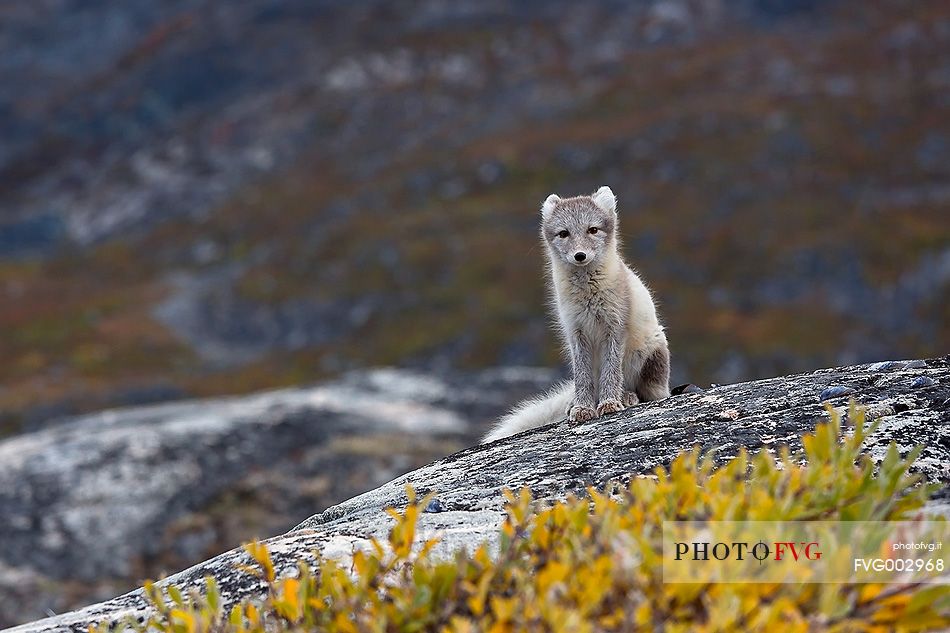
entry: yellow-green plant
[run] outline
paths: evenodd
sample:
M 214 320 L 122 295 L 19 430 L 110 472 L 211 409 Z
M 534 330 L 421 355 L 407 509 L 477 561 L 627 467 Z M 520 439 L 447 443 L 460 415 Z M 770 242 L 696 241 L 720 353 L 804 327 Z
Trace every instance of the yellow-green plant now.
M 193 592 L 188 600 L 174 587 L 145 586 L 156 610 L 148 622 L 126 626 L 172 633 L 295 631 L 523 631 L 904 631 L 937 630 L 950 628 L 950 587 L 939 585 L 803 584 L 664 584 L 662 580 L 662 521 L 667 520 L 894 520 L 908 517 L 923 505 L 931 490 L 908 471 L 918 451 L 902 458 L 893 445 L 878 467 L 860 451 L 865 435 L 863 412 L 852 408 L 853 435 L 842 437 L 839 414 L 829 409 L 830 421 L 803 438 L 803 454 L 761 452 L 751 457 L 743 450 L 721 468 L 695 450 L 682 454 L 667 468 L 605 491 L 589 490 L 589 499 L 572 498 L 542 509 L 527 490 L 507 494 L 507 515 L 495 550 L 486 545 L 446 560 L 432 556 L 433 541 L 415 543 L 416 520 L 429 498 L 419 499 L 408 489 L 409 502 L 404 511 L 388 510 L 395 521 L 387 543 L 374 542 L 371 552 L 356 551 L 351 565 L 320 558 L 314 567 L 299 562 L 295 575 L 278 578 L 265 545 L 255 542 L 245 547 L 254 563 L 244 571 L 258 575 L 267 588 L 266 596 L 224 608 L 214 582 L 209 578 L 204 595 Z

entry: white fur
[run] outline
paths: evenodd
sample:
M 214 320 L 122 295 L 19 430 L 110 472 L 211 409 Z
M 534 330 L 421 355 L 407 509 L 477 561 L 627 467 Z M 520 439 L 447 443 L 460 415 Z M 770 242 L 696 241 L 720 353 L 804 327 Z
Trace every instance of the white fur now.
M 616 211 L 616 197 L 612 191 L 608 186 L 601 186 L 591 197 L 596 204 L 606 211 L 612 213 Z
M 557 203 L 561 201 L 560 197 L 555 194 L 552 194 L 546 198 L 542 205 L 542 218 L 546 220 L 550 217 Z
M 568 408 L 574 397 L 574 388 L 573 383 L 563 382 L 554 387 L 544 395 L 524 401 L 497 422 L 493 429 L 483 438 L 482 443 L 488 443 L 530 429 L 542 426 L 563 419 Z
M 577 329 L 582 329 L 591 333 L 593 338 L 603 339 L 607 333 L 601 320 L 593 317 L 598 311 L 615 312 L 625 309 L 620 297 L 624 294 L 621 286 L 626 285 L 630 297 L 628 313 L 625 318 L 627 334 L 626 349 L 631 352 L 641 350 L 647 355 L 666 344 L 666 337 L 658 320 L 654 303 L 649 291 L 640 278 L 613 252 L 606 263 L 597 294 L 590 293 L 588 286 L 579 287 L 569 282 L 567 267 L 559 262 L 552 267 L 557 310 L 561 327 L 567 332 Z M 626 383 L 628 389 L 636 386 Z

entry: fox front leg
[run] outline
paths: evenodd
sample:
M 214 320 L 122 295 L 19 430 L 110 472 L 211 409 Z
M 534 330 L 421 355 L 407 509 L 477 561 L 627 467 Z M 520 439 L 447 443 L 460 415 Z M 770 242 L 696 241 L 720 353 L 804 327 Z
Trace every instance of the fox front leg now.
M 603 359 L 599 384 L 599 398 L 596 412 L 599 416 L 624 410 L 623 368 L 624 348 L 624 334 L 623 329 L 619 323 L 604 341 Z
M 587 421 L 596 418 L 595 401 L 595 386 L 592 368 L 593 362 L 592 348 L 590 341 L 583 332 L 575 331 L 571 342 L 572 364 L 575 388 L 575 396 L 567 416 L 572 421 Z

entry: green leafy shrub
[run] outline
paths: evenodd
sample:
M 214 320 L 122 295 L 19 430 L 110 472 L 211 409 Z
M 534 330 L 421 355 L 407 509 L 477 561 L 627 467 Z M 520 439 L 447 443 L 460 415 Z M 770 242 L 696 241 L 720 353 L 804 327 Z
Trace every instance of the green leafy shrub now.
M 721 468 L 695 450 L 682 454 L 668 468 L 602 492 L 589 489 L 589 499 L 572 498 L 546 508 L 538 507 L 527 490 L 510 494 L 497 552 L 484 545 L 472 553 L 460 552 L 448 561 L 432 557 L 433 540 L 415 544 L 416 520 L 429 498 L 418 499 L 409 489 L 409 502 L 404 511 L 387 510 L 395 521 L 387 543 L 374 542 L 372 552 L 356 551 L 351 566 L 321 558 L 315 568 L 299 562 L 296 577 L 278 578 L 265 545 L 256 542 L 245 546 L 254 564 L 244 570 L 260 577 L 268 589 L 265 597 L 224 608 L 213 580 L 208 579 L 205 594 L 185 597 L 174 587 L 145 586 L 157 612 L 147 623 L 128 626 L 172 633 L 294 631 L 626 631 L 649 630 L 684 631 L 894 631 L 932 630 L 950 627 L 950 586 L 933 585 L 809 584 L 663 584 L 662 578 L 662 521 L 667 520 L 895 520 L 908 517 L 925 503 L 930 490 L 908 471 L 918 451 L 902 459 L 894 445 L 878 467 L 859 451 L 865 434 L 863 413 L 852 409 L 855 433 L 842 438 L 839 415 L 829 409 L 831 421 L 804 438 L 802 455 L 762 451 L 751 457 L 744 451 Z

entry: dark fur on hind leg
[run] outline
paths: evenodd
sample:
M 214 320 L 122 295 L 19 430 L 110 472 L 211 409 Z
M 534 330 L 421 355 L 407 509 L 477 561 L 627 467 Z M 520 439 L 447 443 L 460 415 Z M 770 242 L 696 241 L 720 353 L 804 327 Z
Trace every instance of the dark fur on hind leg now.
M 670 370 L 670 358 L 668 350 L 664 347 L 656 350 L 646 359 L 640 374 L 640 382 L 637 389 L 637 393 L 641 401 L 650 401 L 663 399 L 670 396 L 669 384 Z

